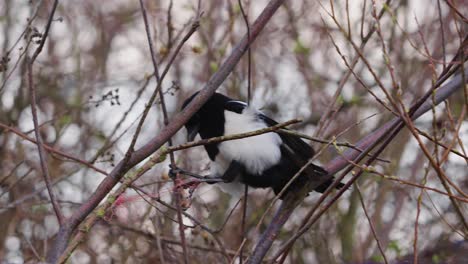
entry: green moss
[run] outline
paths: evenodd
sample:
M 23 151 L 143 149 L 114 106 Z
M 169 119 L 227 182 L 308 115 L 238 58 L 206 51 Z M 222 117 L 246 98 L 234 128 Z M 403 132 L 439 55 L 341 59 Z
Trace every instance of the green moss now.
M 296 53 L 301 54 L 309 54 L 310 52 L 310 48 L 306 47 L 298 38 L 295 42 L 293 51 Z
M 238 4 L 234 5 L 233 12 L 235 15 L 240 14 L 241 11 L 240 6 L 241 5 Z
M 159 163 L 160 163 L 166 160 L 167 156 L 167 149 L 166 147 L 162 147 L 160 152 Z
M 441 259 L 439 255 L 435 254 L 432 256 L 432 262 L 435 263 L 440 263 L 441 261 Z
M 62 115 L 58 121 L 58 123 L 59 127 L 63 127 L 68 124 L 70 124 L 72 120 L 70 115 L 64 115 L 63 117 Z
M 217 63 L 213 61 L 211 61 L 210 64 L 210 68 L 211 72 L 215 72 L 217 71 L 219 67 Z
M 89 225 L 85 225 L 79 229 L 80 231 L 84 233 L 88 233 L 90 229 L 90 226 Z
M 218 49 L 219 56 L 223 57 L 224 56 L 226 52 L 226 48 L 224 47 L 222 47 Z
M 379 255 L 373 255 L 371 258 L 372 261 L 374 262 L 383 263 L 384 261 L 384 260 L 383 256 Z
M 96 211 L 96 215 L 99 217 L 103 217 L 105 214 L 105 212 L 106 210 L 102 208 L 100 208 Z
M 361 102 L 361 97 L 359 96 L 353 95 L 350 101 L 348 102 L 352 105 L 359 105 Z
M 114 195 L 109 195 L 108 199 L 106 200 L 111 204 L 113 204 L 115 202 L 116 198 Z
M 401 250 L 399 246 L 397 241 L 391 240 L 393 241 L 390 241 L 388 245 L 388 249 L 392 250 L 397 253 L 397 256 L 400 256 Z

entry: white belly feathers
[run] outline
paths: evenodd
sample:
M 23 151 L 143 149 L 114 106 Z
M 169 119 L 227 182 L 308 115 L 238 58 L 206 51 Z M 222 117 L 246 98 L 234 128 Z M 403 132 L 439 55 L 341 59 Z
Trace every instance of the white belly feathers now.
M 261 174 L 262 172 L 278 162 L 281 157 L 280 145 L 282 144 L 281 138 L 275 133 L 267 133 L 251 137 L 229 141 L 222 142 L 219 146 L 219 152 L 216 158 L 215 164 L 212 164 L 212 171 L 222 175 L 233 159 L 243 164 L 250 173 L 257 174 Z M 257 118 L 255 110 L 247 108 L 240 114 L 229 111 L 225 111 L 225 135 L 229 135 L 249 132 L 268 127 L 265 123 Z

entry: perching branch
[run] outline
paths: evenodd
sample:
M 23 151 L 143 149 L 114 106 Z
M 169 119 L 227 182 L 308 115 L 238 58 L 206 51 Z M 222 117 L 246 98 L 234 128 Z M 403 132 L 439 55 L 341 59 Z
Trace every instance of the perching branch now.
M 286 122 L 281 123 L 273 126 L 249 132 L 241 133 L 233 135 L 229 135 L 216 137 L 190 142 L 176 146 L 166 148 L 168 153 L 181 150 L 193 147 L 198 146 L 216 143 L 226 141 L 239 139 L 258 135 L 275 131 L 279 130 L 287 126 L 298 123 L 302 121 L 299 119 L 293 119 Z

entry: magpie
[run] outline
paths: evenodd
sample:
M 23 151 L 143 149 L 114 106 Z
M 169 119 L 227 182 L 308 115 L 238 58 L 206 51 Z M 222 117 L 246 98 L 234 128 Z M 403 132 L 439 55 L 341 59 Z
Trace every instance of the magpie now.
M 279 194 L 283 188 L 290 180 L 313 156 L 315 152 L 310 146 L 299 137 L 283 133 L 271 132 L 256 136 L 203 145 L 211 161 L 210 174 L 205 180 L 209 183 L 220 183 L 225 191 L 232 193 L 242 194 L 243 184 L 256 188 L 272 188 L 275 194 Z M 234 100 L 220 93 L 215 93 L 189 120 L 185 125 L 187 132 L 187 141 L 193 141 L 198 133 L 202 139 L 248 132 L 276 125 L 278 123 L 257 110 L 240 101 Z M 288 188 L 280 198 L 284 198 L 285 194 L 303 184 L 310 178 L 327 176 L 328 172 L 321 167 L 311 163 L 296 179 Z M 333 182 L 333 177 L 317 187 L 315 191 L 323 193 Z M 183 102 L 182 110 L 191 102 L 198 93 L 198 91 Z M 344 184 L 340 183 L 337 188 L 341 188 Z

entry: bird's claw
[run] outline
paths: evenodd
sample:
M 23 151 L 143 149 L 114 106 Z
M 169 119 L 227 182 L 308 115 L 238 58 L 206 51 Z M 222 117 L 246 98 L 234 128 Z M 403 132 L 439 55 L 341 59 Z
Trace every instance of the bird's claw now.
M 221 178 L 216 178 L 206 177 L 203 179 L 200 180 L 209 184 L 220 183 L 222 183 L 227 182 Z
M 210 178 L 206 176 L 202 176 L 185 170 L 177 167 L 178 166 L 175 166 L 169 165 L 170 169 L 169 171 L 169 175 L 172 179 L 176 177 L 178 175 L 182 175 L 189 176 L 193 178 L 195 178 L 201 181 L 202 182 L 207 181 L 207 179 L 211 179 Z
M 170 166 L 169 164 L 170 169 L 168 173 L 169 177 L 172 179 L 176 178 L 177 175 L 182 173 L 182 170 L 176 166 L 171 164 Z
M 177 175 L 185 175 L 197 179 L 197 182 L 205 182 L 209 184 L 227 182 L 226 180 L 221 177 L 217 177 L 203 176 L 195 174 L 177 167 L 178 166 L 173 165 L 169 165 L 170 169 L 168 174 L 171 179 L 175 179 Z

